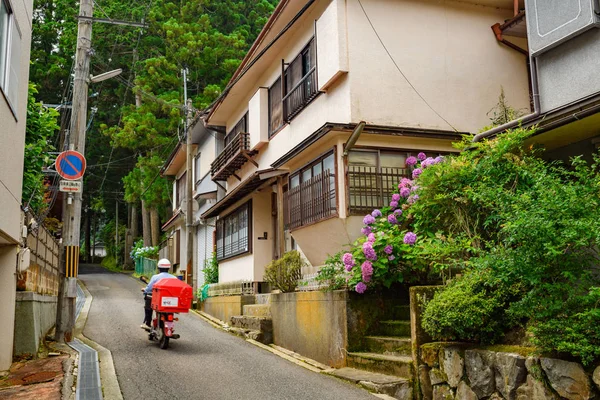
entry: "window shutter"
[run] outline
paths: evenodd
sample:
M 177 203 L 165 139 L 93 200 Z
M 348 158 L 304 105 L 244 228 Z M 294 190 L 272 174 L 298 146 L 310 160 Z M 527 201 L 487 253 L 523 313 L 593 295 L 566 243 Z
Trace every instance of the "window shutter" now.
M 21 57 L 21 35 L 17 26 L 15 18 L 11 18 L 11 36 L 11 41 L 9 53 L 9 69 L 8 73 L 7 96 L 15 113 L 18 114 L 17 105 L 18 107 L 19 79 L 19 72 Z

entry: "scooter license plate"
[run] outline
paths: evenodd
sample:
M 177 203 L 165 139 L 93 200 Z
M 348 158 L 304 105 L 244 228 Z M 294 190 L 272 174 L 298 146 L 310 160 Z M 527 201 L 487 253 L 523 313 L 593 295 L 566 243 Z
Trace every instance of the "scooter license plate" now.
M 162 297 L 161 300 L 161 305 L 164 307 L 178 307 L 178 297 Z

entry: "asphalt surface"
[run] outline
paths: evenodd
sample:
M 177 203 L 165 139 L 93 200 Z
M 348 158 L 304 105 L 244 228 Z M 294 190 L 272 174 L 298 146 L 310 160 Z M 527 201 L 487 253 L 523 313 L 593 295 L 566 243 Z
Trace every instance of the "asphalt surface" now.
M 143 320 L 143 299 L 140 289 L 143 284 L 126 275 L 108 272 L 100 267 L 81 265 L 79 277 L 94 297 L 83 334 L 111 351 L 124 400 L 145 399 L 209 399 L 224 400 L 267 399 L 370 400 L 375 398 L 366 391 L 343 381 L 307 370 L 243 340 L 213 327 L 194 314 L 180 314 L 174 328 L 182 339 L 171 341 L 167 350 L 161 350 L 156 342 L 149 341 L 146 333 L 139 327 Z

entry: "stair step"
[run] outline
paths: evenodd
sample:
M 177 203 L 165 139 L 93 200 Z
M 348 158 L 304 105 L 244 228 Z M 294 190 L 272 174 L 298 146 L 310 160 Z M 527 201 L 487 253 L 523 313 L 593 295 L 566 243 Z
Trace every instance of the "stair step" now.
M 379 373 L 396 376 L 407 379 L 412 379 L 413 375 L 413 362 L 412 357 L 387 355 L 375 353 L 361 352 L 349 352 L 347 356 L 347 365 L 352 368 L 356 368 Z
M 243 305 L 243 315 L 246 316 L 264 317 L 271 318 L 271 310 L 269 304 L 254 304 L 250 305 Z
M 398 377 L 367 371 L 351 368 L 340 368 L 342 369 L 330 370 L 325 373 L 360 385 L 376 393 L 382 393 L 397 399 L 412 399 L 412 386 L 410 380 Z
M 412 357 L 412 342 L 410 337 L 375 336 L 366 336 L 366 348 L 369 352 L 378 353 L 389 355 L 403 356 Z
M 400 306 L 393 306 L 392 309 L 392 318 L 395 320 L 405 320 L 410 321 L 410 306 L 408 305 L 402 305 Z
M 411 336 L 411 332 L 410 321 L 400 320 L 390 320 L 386 321 L 379 321 L 379 328 L 377 334 L 381 336 L 409 337 Z
M 230 323 L 231 327 L 239 328 L 246 330 L 256 330 L 264 332 L 272 332 L 272 319 L 264 317 L 248 316 L 231 316 Z

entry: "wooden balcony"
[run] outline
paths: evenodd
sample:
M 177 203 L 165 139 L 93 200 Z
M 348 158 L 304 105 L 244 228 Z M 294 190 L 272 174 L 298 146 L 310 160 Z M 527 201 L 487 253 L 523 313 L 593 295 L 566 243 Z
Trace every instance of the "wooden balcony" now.
M 231 176 L 235 176 L 238 180 L 242 179 L 236 175 L 236 171 L 242 167 L 248 161 L 258 167 L 258 165 L 251 157 L 258 153 L 254 150 L 250 150 L 250 139 L 248 133 L 238 133 L 211 164 L 211 176 L 213 181 L 225 181 Z

